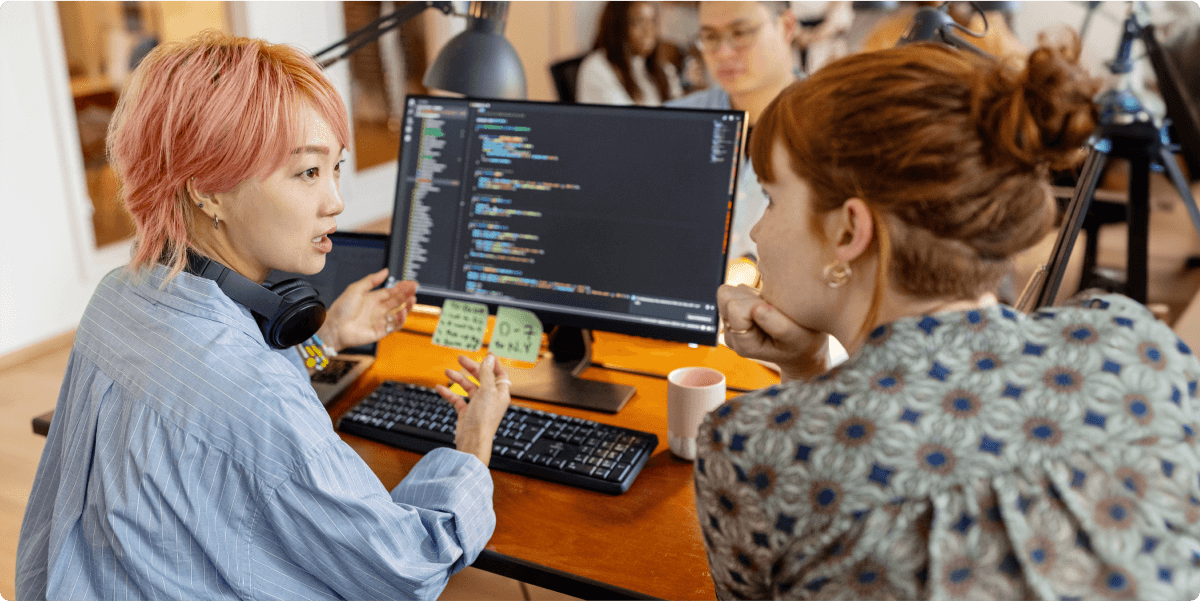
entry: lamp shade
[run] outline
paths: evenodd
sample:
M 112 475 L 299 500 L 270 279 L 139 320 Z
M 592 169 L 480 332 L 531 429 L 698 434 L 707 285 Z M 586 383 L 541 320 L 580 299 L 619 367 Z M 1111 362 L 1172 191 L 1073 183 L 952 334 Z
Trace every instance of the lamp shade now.
M 457 35 L 446 43 L 426 73 L 423 83 L 428 87 L 476 97 L 522 100 L 526 98 L 526 80 L 521 60 L 504 34 L 509 2 L 472 2 L 467 30 Z

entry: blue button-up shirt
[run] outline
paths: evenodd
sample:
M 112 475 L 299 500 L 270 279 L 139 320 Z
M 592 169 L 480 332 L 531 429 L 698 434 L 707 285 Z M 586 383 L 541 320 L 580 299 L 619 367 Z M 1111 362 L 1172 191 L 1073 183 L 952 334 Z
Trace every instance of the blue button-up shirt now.
M 336 435 L 293 349 L 270 350 L 249 311 L 226 296 L 213 282 L 183 272 L 164 286 L 165 267 L 158 266 L 139 281 L 118 270 L 103 278 L 81 321 L 20 534 L 16 582 L 18 599 L 437 598 L 450 575 L 473 561 L 495 530 L 490 473 L 474 456 L 448 449 L 433 450 L 389 493 L 364 461 Z

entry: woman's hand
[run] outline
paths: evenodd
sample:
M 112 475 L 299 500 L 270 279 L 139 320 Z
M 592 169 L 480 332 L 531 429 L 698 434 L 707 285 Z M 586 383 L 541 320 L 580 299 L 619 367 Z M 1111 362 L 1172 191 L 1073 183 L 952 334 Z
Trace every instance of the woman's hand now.
M 719 310 L 725 325 L 724 343 L 741 356 L 771 362 L 779 366 L 783 380 L 803 379 L 826 371 L 828 335 L 799 325 L 760 297 L 759 290 L 745 285 L 734 286 L 722 285 L 718 290 Z
M 445 372 L 448 378 L 466 390 L 470 398 L 469 402 L 442 384 L 435 388 L 441 396 L 453 405 L 458 415 L 455 434 L 455 445 L 458 450 L 475 455 L 485 466 L 489 463 L 495 433 L 510 403 L 510 383 L 507 372 L 499 364 L 495 356 L 489 353 L 480 364 L 460 354 L 458 361 L 466 374 L 446 368 Z M 476 379 L 478 383 L 473 382 L 467 374 Z
M 388 334 L 400 328 L 414 305 L 417 283 L 412 281 L 402 281 L 389 288 L 374 289 L 386 280 L 388 270 L 384 268 L 351 284 L 327 309 L 326 319 L 317 334 L 325 344 L 337 351 L 378 341 Z

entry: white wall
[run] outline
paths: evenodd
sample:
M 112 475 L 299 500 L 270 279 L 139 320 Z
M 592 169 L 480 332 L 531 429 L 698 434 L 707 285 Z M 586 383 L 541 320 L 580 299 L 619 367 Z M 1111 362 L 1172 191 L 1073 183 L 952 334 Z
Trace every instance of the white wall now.
M 81 245 L 92 246 L 90 229 L 79 232 L 80 208 L 75 202 L 86 190 L 78 141 L 71 147 L 60 135 L 56 116 L 66 109 L 73 115 L 64 57 L 56 20 L 46 23 L 46 19 L 57 19 L 51 3 L 7 2 L 0 6 L 0 164 L 6 166 L 0 187 L 0 213 L 5 229 L 0 237 L 0 355 L 74 328 L 97 281 L 79 250 Z M 42 31 L 54 33 L 48 38 Z

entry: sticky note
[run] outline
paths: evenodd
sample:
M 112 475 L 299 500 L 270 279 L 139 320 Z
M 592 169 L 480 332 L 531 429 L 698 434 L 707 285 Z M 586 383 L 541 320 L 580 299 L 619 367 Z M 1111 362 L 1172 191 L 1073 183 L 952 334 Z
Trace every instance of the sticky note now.
M 444 303 L 432 340 L 435 345 L 474 352 L 480 349 L 487 326 L 488 311 L 485 304 L 447 299 Z
M 532 363 L 536 362 L 540 350 L 543 327 L 539 319 L 530 311 L 502 306 L 498 309 L 488 350 L 498 356 Z

